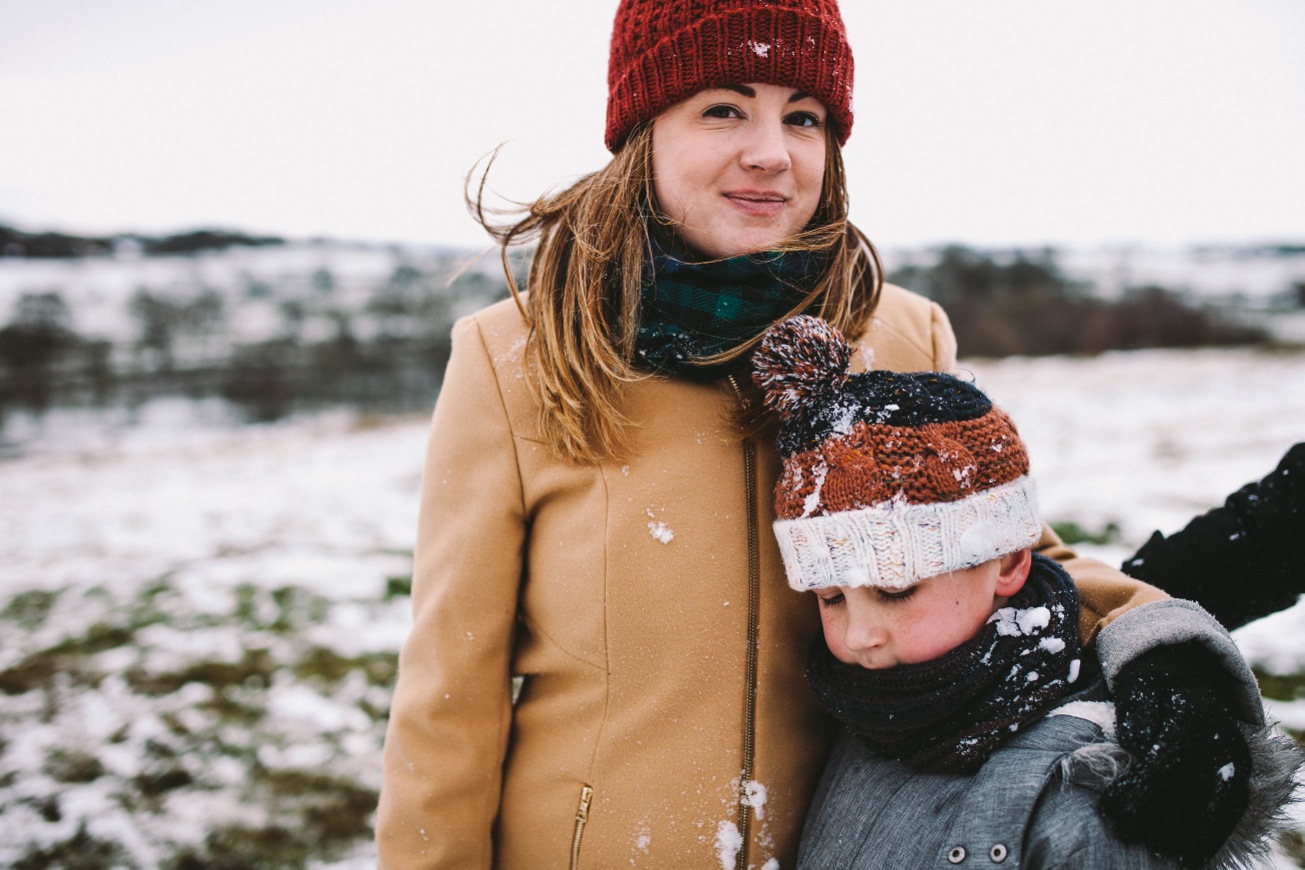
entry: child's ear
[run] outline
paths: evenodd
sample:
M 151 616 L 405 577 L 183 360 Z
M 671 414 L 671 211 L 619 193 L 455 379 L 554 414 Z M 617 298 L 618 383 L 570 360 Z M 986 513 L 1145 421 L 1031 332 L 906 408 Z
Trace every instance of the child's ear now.
M 1003 597 L 1009 597 L 1020 591 L 1025 583 L 1031 568 L 1031 548 L 1026 548 L 999 557 L 999 570 L 996 588 L 996 595 Z

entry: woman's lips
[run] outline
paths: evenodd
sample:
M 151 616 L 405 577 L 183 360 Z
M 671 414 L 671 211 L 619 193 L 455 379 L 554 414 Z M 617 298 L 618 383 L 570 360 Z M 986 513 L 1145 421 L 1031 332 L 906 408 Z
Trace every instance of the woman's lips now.
M 733 205 L 741 211 L 750 215 L 766 217 L 772 217 L 781 213 L 788 199 L 781 194 L 770 192 L 736 191 L 724 193 L 723 196 Z

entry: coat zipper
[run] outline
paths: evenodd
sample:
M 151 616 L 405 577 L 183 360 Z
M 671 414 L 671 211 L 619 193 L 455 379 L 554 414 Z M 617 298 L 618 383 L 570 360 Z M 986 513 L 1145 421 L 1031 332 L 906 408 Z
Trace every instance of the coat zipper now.
M 570 866 L 571 870 L 578 870 L 579 864 L 579 854 L 583 832 L 586 824 L 593 793 L 593 788 L 585 784 L 582 788 L 578 809 L 576 814 Z
M 759 538 L 756 475 L 756 446 L 754 441 L 747 439 L 744 443 L 745 480 L 748 501 L 748 550 L 749 568 L 748 641 L 746 672 L 747 687 L 744 713 L 743 764 L 740 788 L 740 832 L 742 844 L 737 860 L 737 870 L 746 870 L 751 821 L 751 808 L 747 800 L 747 788 L 754 776 L 756 698 L 757 691 L 759 598 L 760 586 L 759 553 Z
M 756 469 L 756 442 L 746 438 L 743 442 L 743 450 L 748 529 L 748 644 L 746 662 L 746 688 L 744 714 L 743 753 L 739 798 L 740 837 L 742 844 L 736 860 L 736 870 L 747 870 L 751 819 L 751 809 L 747 797 L 747 788 L 754 776 L 756 699 L 758 676 L 758 657 L 760 574 L 759 554 L 760 546 Z M 728 380 L 745 411 L 749 403 L 732 374 Z

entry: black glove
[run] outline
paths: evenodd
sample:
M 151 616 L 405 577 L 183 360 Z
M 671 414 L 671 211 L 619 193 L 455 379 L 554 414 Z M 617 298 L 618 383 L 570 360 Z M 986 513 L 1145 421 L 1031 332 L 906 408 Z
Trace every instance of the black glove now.
M 1305 588 L 1305 442 L 1292 446 L 1273 472 L 1260 481 L 1249 483 L 1228 497 L 1224 505 L 1195 518 L 1182 530 L 1167 538 L 1158 532 L 1121 568 L 1126 574 L 1160 588 L 1172 596 L 1196 601 L 1230 631 L 1267 614 L 1293 606 Z
M 1195 640 L 1150 650 L 1122 668 L 1114 684 L 1118 742 L 1134 756 L 1134 764 L 1105 790 L 1098 805 L 1120 840 L 1146 844 L 1152 851 L 1192 868 L 1202 866 L 1218 851 L 1248 806 L 1251 769 L 1249 750 L 1232 711 L 1235 683 L 1215 654 Z

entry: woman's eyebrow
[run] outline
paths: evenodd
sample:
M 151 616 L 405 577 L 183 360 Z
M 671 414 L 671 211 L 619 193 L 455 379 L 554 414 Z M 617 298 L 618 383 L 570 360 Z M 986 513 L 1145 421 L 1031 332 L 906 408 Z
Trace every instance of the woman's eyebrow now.
M 718 86 L 720 89 L 733 91 L 749 98 L 755 98 L 756 94 L 755 89 L 747 85 L 731 83 Z M 789 103 L 797 102 L 812 97 L 810 93 L 803 91 L 795 91 L 788 99 Z

